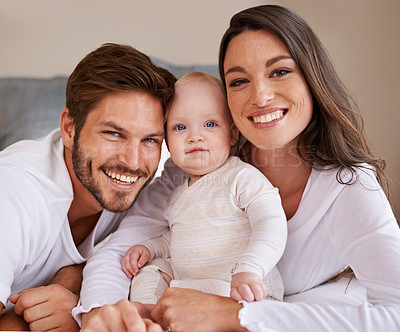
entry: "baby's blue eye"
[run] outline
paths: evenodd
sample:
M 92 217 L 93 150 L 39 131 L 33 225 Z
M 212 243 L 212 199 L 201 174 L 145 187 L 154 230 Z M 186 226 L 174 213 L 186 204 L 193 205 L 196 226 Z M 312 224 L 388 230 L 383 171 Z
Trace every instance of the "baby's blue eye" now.
M 181 124 L 180 124 L 176 126 L 176 129 L 179 131 L 186 129 L 186 126 Z
M 204 125 L 207 127 L 215 127 L 216 123 L 215 125 L 215 122 L 211 121 L 208 122 Z

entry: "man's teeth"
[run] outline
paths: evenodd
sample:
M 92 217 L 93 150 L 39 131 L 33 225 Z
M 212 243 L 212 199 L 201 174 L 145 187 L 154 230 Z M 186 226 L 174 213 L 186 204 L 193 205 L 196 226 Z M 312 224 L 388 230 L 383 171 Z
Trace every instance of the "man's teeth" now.
M 253 121 L 256 123 L 268 123 L 273 121 L 282 117 L 284 112 L 281 110 L 275 112 L 253 117 Z
M 136 182 L 138 178 L 138 176 L 128 176 L 122 175 L 118 173 L 116 173 L 112 171 L 105 171 L 105 172 L 110 178 L 119 180 L 121 182 L 129 184 Z

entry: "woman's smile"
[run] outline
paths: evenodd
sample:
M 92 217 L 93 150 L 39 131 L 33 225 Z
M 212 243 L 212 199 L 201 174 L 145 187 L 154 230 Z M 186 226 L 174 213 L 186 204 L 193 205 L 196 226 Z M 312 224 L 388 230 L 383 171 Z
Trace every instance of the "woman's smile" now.
M 247 139 L 257 147 L 261 149 L 281 148 L 289 145 L 297 144 L 298 137 L 304 130 L 310 122 L 313 111 L 312 97 L 307 84 L 285 44 L 277 36 L 265 31 L 246 31 L 232 38 L 227 49 L 224 64 L 225 77 L 228 101 L 235 124 Z
M 271 126 L 276 124 L 283 120 L 284 116 L 286 115 L 287 109 L 267 109 L 269 110 L 258 111 L 249 115 L 248 120 L 253 121 L 255 126 L 259 126 L 262 125 L 267 126 Z

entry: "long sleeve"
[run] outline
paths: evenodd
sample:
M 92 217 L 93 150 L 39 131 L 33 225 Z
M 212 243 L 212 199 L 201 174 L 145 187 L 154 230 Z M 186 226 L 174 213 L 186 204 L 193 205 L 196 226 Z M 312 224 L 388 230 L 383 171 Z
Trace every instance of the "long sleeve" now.
M 214 278 L 230 282 L 232 268 L 234 274 L 241 272 L 253 272 L 264 278 L 276 264 L 281 256 L 285 246 L 287 230 L 286 220 L 277 189 L 256 169 L 250 165 L 243 163 L 238 157 L 231 157 L 225 165 L 206 175 L 189 187 L 182 186 L 175 191 L 171 202 L 166 213 L 171 227 L 172 237 L 170 250 L 172 263 L 180 279 Z
M 81 313 L 90 311 L 92 308 L 101 306 L 105 304 L 112 304 L 122 299 L 128 298 L 130 279 L 126 277 L 121 268 L 121 260 L 127 249 L 135 244 L 160 235 L 166 232 L 168 228 L 168 224 L 164 219 L 163 214 L 168 201 L 168 198 L 173 189 L 182 181 L 184 173 L 175 166 L 169 159 L 165 164 L 163 174 L 143 190 L 132 208 L 124 219 L 116 232 L 112 234 L 106 244 L 97 251 L 89 260 L 84 270 L 84 277 L 82 285 L 80 302 L 73 312 L 74 317 L 80 322 Z
M 274 301 L 264 301 L 245 304 L 245 308 L 240 311 L 239 316 L 241 320 L 241 324 L 246 327 L 249 331 L 283 331 L 287 332 L 308 331 L 315 331 L 334 332 L 338 331 L 355 332 L 366 332 L 387 331 L 394 332 L 399 331 L 399 318 L 400 311 L 398 306 L 371 305 L 365 302 L 358 306 L 345 305 L 341 304 L 333 305 L 328 305 L 308 304 L 303 302 L 293 303 Z
M 287 235 L 287 228 L 286 217 L 283 209 L 278 191 L 265 177 L 262 173 L 248 165 L 248 167 L 242 169 L 237 175 L 234 182 L 235 194 L 238 206 L 244 210 L 251 226 L 251 234 L 246 248 L 240 256 L 233 273 L 246 272 L 253 272 L 259 274 L 262 279 L 277 263 L 283 254 L 286 243 Z
M 324 174 L 307 188 L 296 218 L 289 222 L 288 246 L 279 267 L 288 290 L 296 298 L 293 303 L 264 301 L 245 304 L 239 315 L 242 325 L 253 331 L 264 331 L 268 329 L 278 331 L 400 331 L 400 231 L 389 204 L 372 173 L 359 171 L 359 181 L 351 185 L 339 185 L 334 177 L 329 182 Z M 345 266 L 350 266 L 354 271 L 361 289 L 365 294 L 362 301 L 340 301 L 347 297 L 353 300 L 359 292 L 349 292 L 347 285 L 335 289 L 335 283 L 318 286 L 327 276 L 340 272 Z M 329 299 L 323 297 L 323 290 L 327 288 L 331 290 Z M 311 299 L 306 295 L 310 292 L 314 293 Z
M 55 130 L 42 140 L 32 141 L 21 141 L 10 146 L 0 152 L 0 258 L 1 262 L 0 277 L 0 301 L 6 306 L 9 294 L 15 294 L 26 288 L 32 288 L 47 284 L 56 274 L 59 269 L 65 266 L 82 263 L 85 259 L 77 249 L 73 241 L 66 216 L 73 197 L 72 185 L 63 157 L 63 146 L 59 130 Z
M 41 216 L 38 210 L 30 209 L 29 205 L 21 203 L 23 198 L 27 199 L 29 194 L 35 194 L 37 198 L 37 206 L 44 208 L 43 200 L 38 195 L 38 190 L 27 185 L 24 190 L 14 191 L 9 185 L 13 182 L 17 182 L 13 179 L 21 180 L 20 187 L 24 179 L 18 172 L 8 171 L 5 175 L 6 168 L 0 166 L 1 173 L 0 178 L 4 187 L 0 195 L 0 256 L 1 260 L 0 283 L 0 301 L 6 306 L 8 299 L 12 292 L 12 286 L 15 280 L 24 270 L 25 266 L 36 260 L 39 250 L 37 250 L 39 237 L 36 230 L 44 232 L 48 224 L 46 219 L 42 224 L 34 225 L 29 219 Z M 47 238 L 44 233 L 42 246 L 47 248 Z M 15 192 L 19 193 L 16 196 Z
M 155 258 L 169 258 L 170 256 L 170 251 L 169 249 L 171 241 L 171 233 L 169 229 L 167 232 L 162 235 L 158 237 L 153 238 L 143 242 L 139 244 L 141 244 L 145 246 L 149 249 L 151 255 L 150 260 L 152 260 Z

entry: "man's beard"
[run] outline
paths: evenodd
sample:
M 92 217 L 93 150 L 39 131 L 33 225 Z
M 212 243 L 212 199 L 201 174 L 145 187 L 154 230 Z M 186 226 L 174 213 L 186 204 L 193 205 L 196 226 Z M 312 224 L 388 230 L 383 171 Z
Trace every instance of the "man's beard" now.
M 77 178 L 83 185 L 93 196 L 100 204 L 105 209 L 112 212 L 122 212 L 132 207 L 138 195 L 153 177 L 155 172 L 148 178 L 148 173 L 141 170 L 135 172 L 135 174 L 148 179 L 131 202 L 129 202 L 129 197 L 131 192 L 114 191 L 112 201 L 106 201 L 99 185 L 93 176 L 92 167 L 92 160 L 86 157 L 79 144 L 79 139 L 75 139 L 72 149 L 72 158 L 73 168 Z

